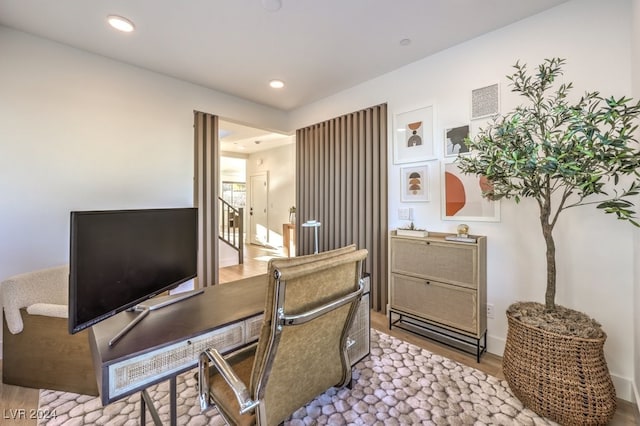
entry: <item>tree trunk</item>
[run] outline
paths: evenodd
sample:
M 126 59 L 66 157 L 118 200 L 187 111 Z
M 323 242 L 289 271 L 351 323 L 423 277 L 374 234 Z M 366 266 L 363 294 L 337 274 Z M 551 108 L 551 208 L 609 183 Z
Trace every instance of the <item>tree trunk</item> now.
M 549 208 L 542 208 L 540 217 L 544 239 L 546 244 L 547 281 L 545 296 L 545 307 L 546 311 L 550 311 L 555 310 L 556 278 L 555 244 L 552 233 L 554 227 L 549 222 L 550 212 Z

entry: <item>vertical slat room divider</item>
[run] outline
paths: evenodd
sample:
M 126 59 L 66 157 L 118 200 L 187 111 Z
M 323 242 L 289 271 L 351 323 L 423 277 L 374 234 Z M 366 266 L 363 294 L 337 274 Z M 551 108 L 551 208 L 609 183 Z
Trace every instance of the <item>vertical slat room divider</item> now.
M 371 289 L 373 308 L 378 311 L 385 311 L 387 302 L 388 232 L 387 193 L 387 104 L 381 104 L 304 128 L 296 131 L 296 162 L 297 246 L 299 254 L 309 254 L 314 252 L 314 229 L 300 226 L 307 220 L 318 220 L 322 225 L 319 230 L 319 251 L 329 250 L 353 243 L 370 251 L 364 269 L 371 274 Z
M 218 256 L 216 252 L 218 245 L 218 231 L 219 215 L 217 206 L 219 187 L 218 116 L 196 111 L 194 111 L 195 164 L 194 169 L 194 206 L 199 208 L 199 250 L 197 287 L 205 287 L 218 283 Z

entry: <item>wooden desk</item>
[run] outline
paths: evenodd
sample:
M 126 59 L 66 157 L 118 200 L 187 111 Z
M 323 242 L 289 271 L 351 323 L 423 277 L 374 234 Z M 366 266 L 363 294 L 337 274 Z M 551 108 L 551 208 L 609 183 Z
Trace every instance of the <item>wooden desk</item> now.
M 89 339 L 101 402 L 105 405 L 139 391 L 144 392 L 147 387 L 170 379 L 170 413 L 171 425 L 176 425 L 176 376 L 197 366 L 200 353 L 207 348 L 215 347 L 223 354 L 257 341 L 262 324 L 267 282 L 266 274 L 237 281 L 209 287 L 201 294 L 152 312 L 118 341 L 112 348 L 107 343 L 135 317 L 135 313 L 123 312 L 91 327 Z M 365 290 L 347 340 L 349 358 L 352 365 L 369 354 L 370 336 L 369 311 L 370 307 L 369 278 L 365 276 Z M 141 413 L 145 412 L 144 399 L 141 399 Z
M 283 246 L 285 250 L 288 257 L 294 257 L 296 254 L 296 228 L 295 224 L 285 223 L 283 226 Z
M 208 347 L 216 347 L 222 352 L 228 352 L 257 340 L 262 322 L 267 282 L 266 274 L 231 283 L 217 285 L 205 289 L 204 293 L 152 312 L 116 343 L 112 348 L 107 343 L 138 314 L 130 312 L 123 312 L 91 327 L 89 338 L 98 387 L 103 406 L 172 377 L 197 366 L 199 354 Z

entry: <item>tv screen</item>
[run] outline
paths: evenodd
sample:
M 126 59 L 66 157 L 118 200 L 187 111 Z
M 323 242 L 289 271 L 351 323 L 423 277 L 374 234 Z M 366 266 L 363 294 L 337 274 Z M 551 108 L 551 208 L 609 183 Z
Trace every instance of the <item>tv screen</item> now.
M 69 296 L 69 332 L 73 334 L 138 304 L 149 298 L 174 288 L 180 284 L 195 277 L 197 273 L 198 219 L 197 208 L 93 211 L 71 211 Z

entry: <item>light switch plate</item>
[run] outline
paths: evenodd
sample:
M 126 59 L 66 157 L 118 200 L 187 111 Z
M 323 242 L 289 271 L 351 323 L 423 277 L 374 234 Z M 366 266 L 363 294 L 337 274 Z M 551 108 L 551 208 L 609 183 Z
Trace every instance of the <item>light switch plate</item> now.
M 398 219 L 403 220 L 413 220 L 413 209 L 411 208 L 399 208 L 398 211 Z

